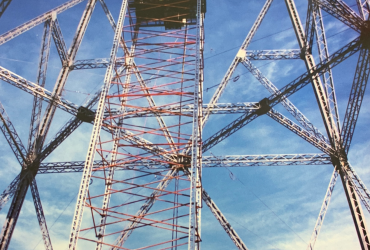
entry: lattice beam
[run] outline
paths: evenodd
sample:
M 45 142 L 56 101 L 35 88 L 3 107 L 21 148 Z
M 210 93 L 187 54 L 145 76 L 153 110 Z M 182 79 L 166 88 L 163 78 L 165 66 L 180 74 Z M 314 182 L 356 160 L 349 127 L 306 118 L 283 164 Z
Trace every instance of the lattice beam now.
M 246 58 L 249 60 L 276 60 L 297 59 L 301 59 L 301 51 L 297 49 L 293 49 L 289 50 L 259 50 L 251 51 L 247 50 L 246 53 Z
M 344 119 L 343 126 L 341 132 L 341 136 L 343 143 L 343 148 L 347 154 L 352 140 L 352 139 L 357 121 L 362 103 L 365 91 L 368 81 L 370 70 L 370 56 L 368 48 L 362 48 L 360 52 L 355 74 L 350 94 Z
M 86 0 L 71 0 L 35 18 L 11 30 L 1 35 L 0 36 L 0 45 L 1 45 L 18 36 L 38 25 L 50 19 L 53 13 L 59 14 L 72 7 Z

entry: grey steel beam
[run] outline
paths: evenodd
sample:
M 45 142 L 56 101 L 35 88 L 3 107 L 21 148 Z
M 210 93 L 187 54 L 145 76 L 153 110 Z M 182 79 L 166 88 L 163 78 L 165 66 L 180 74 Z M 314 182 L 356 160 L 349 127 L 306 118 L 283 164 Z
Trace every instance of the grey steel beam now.
M 304 127 L 307 131 L 311 133 L 320 140 L 328 142 L 328 140 L 299 110 L 293 103 L 289 101 L 290 100 L 286 97 L 282 99 L 281 103 L 288 112 Z M 246 60 L 241 63 L 256 77 L 256 79 L 272 94 L 279 94 L 279 92 L 278 88 L 261 73 L 258 68 L 253 65 L 249 60 Z
M 250 60 L 276 60 L 297 59 L 301 59 L 301 51 L 297 49 L 289 49 L 291 50 L 285 49 L 287 50 L 256 50 L 252 51 L 248 50 L 246 51 L 246 55 L 245 57 Z
M 204 189 L 202 191 L 202 198 L 203 200 L 210 209 L 213 214 L 219 222 L 220 224 L 231 239 L 239 250 L 248 250 L 247 246 L 246 246 L 242 240 L 222 213 L 215 203 Z
M 54 98 L 51 92 L 40 86 L 39 85 L 27 80 L 24 78 L 0 66 L 0 79 L 24 91 L 33 95 L 37 95 L 40 97 L 44 98 L 44 100 L 50 103 L 53 103 L 53 105 L 58 107 L 63 110 L 74 115 L 76 115 L 77 110 L 78 106 L 70 102 L 59 96 L 59 97 Z
M 111 26 L 115 32 L 116 26 L 116 24 L 113 17 L 110 12 L 104 0 L 99 0 L 100 3 L 103 9 L 103 10 L 107 17 L 111 25 Z
M 307 247 L 307 250 L 313 250 L 317 239 L 324 221 L 325 216 L 329 206 L 334 188 L 337 180 L 338 174 L 337 170 L 334 169 L 333 173 L 330 180 L 325 197 L 320 210 L 318 218 L 315 225 L 314 230 L 311 236 L 309 243 Z
M 343 144 L 343 148 L 347 154 L 352 140 L 352 139 L 357 121 L 362 103 L 365 91 L 367 85 L 370 72 L 370 56 L 368 48 L 362 48 L 360 52 L 355 74 L 349 98 L 341 132 L 341 136 Z
M 194 109 L 194 104 L 185 104 L 187 105 L 157 106 L 152 108 L 140 109 L 130 108 L 126 108 L 124 113 L 117 110 L 112 109 L 104 113 L 106 118 L 112 115 L 117 117 L 121 116 L 123 119 L 127 119 L 137 117 L 153 117 L 157 114 L 160 114 L 162 116 L 183 115 L 192 116 Z M 260 108 L 260 104 L 257 102 L 252 102 L 246 103 L 225 103 L 207 104 L 203 104 L 203 109 L 208 109 L 210 114 L 227 114 L 244 113 L 250 110 L 256 110 Z
M 296 59 L 300 59 L 300 50 L 296 49 L 292 49 L 290 50 L 257 50 L 253 51 L 247 50 L 245 56 L 250 60 L 273 60 Z M 94 69 L 97 68 L 106 68 L 109 63 L 109 58 L 98 58 L 95 59 L 76 60 L 70 67 L 71 70 Z M 117 58 L 116 65 L 119 66 L 125 65 L 125 58 Z
M 307 131 L 299 126 L 283 115 L 277 111 L 273 109 L 271 109 L 267 114 L 267 115 L 287 128 L 320 150 L 330 155 L 334 154 L 335 152 L 332 148 L 330 144 L 325 140 L 323 140 L 319 137 L 317 137 L 313 134 L 308 131 Z
M 61 13 L 66 10 L 86 0 L 71 0 L 35 18 L 11 30 L 1 35 L 0 36 L 0 45 L 1 45 L 18 36 L 27 31 L 51 18 L 53 12 L 57 14 Z
M 53 12 L 52 21 L 53 19 L 52 30 L 53 39 L 57 49 L 57 51 L 61 60 L 63 66 L 69 66 L 69 57 L 67 49 L 62 33 L 59 23 L 56 17 Z
M 49 57 L 51 40 L 51 25 L 53 25 L 53 20 L 47 20 L 44 24 L 44 28 L 41 47 L 39 63 L 38 68 L 38 73 L 37 77 L 36 84 L 43 88 L 44 88 L 46 81 L 46 76 Z M 32 157 L 32 155 L 36 153 L 35 151 L 38 147 L 38 145 L 35 145 L 38 134 L 40 124 L 40 120 L 42 109 L 42 99 L 35 93 L 33 101 L 33 104 L 31 116 L 30 129 L 28 141 L 28 154 Z
M 72 65 L 69 66 L 70 70 L 92 69 L 101 68 L 107 68 L 109 64 L 109 58 L 102 58 L 98 59 L 92 59 L 78 60 L 74 61 Z M 123 58 L 118 58 L 116 61 L 115 65 L 118 66 L 124 66 L 125 64 L 125 59 Z
M 331 159 L 327 154 L 319 153 L 313 154 L 279 154 L 257 155 L 245 155 L 207 156 L 202 156 L 202 168 L 228 167 L 245 167 L 268 166 L 285 166 L 308 165 L 325 165 L 332 164 Z M 171 167 L 169 163 L 161 161 L 151 160 L 147 160 L 145 159 L 132 161 L 128 160 L 122 160 L 116 161 L 110 165 L 102 161 L 94 161 L 92 171 L 103 171 L 108 168 L 114 168 L 118 171 L 134 169 L 166 169 Z M 41 163 L 37 174 L 62 173 L 69 173 L 82 172 L 84 167 L 85 161 L 75 161 L 71 162 L 51 162 Z M 358 178 L 357 173 L 355 178 Z
M 42 206 L 40 197 L 37 186 L 36 179 L 31 177 L 29 181 L 30 183 L 30 187 L 36 212 L 36 213 L 41 231 L 44 244 L 46 250 L 51 250 L 53 249 L 50 237 L 47 226 L 45 217 Z

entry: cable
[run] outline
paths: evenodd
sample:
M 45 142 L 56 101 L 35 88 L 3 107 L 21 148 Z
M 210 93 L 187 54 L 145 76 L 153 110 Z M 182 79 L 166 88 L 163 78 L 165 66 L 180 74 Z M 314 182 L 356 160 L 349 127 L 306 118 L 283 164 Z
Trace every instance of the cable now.
M 226 168 L 228 172 L 229 170 L 229 174 L 230 178 L 232 176 L 234 177 L 233 180 L 237 180 L 249 190 L 263 205 L 267 208 L 282 222 L 296 235 L 299 239 L 307 245 L 307 242 L 304 241 L 291 227 L 276 214 L 266 203 L 262 200 L 250 189 L 237 177 L 233 174 L 233 173 L 228 167 L 224 166 L 222 167 Z M 216 158 L 218 157 L 214 156 L 211 152 L 211 154 Z

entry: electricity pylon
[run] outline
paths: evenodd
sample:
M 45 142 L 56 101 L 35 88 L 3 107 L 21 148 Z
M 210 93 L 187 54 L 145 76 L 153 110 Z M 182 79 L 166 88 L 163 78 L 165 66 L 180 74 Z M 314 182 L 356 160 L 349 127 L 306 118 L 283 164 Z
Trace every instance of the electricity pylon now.
M 12 199 L 0 238 L 0 249 L 8 249 L 27 192 L 30 187 L 46 250 L 53 249 L 35 178 L 37 174 L 75 172 L 82 172 L 68 245 L 70 249 L 93 249 L 200 249 L 202 239 L 201 226 L 201 209 L 207 206 L 238 249 L 247 249 L 248 242 L 242 240 L 202 185 L 202 168 L 222 166 L 305 165 L 331 164 L 335 168 L 307 249 L 314 249 L 338 176 L 342 182 L 361 248 L 370 249 L 367 226 L 362 205 L 370 212 L 370 193 L 348 161 L 347 155 L 350 147 L 369 75 L 370 24 L 368 20 L 370 6 L 367 0 L 357 0 L 357 13 L 342 0 L 309 0 L 304 28 L 293 0 L 284 0 L 295 32 L 299 49 L 247 51 L 273 1 L 267 0 L 208 104 L 203 103 L 204 36 L 205 0 L 122 0 L 115 10 L 119 9 L 118 17 L 114 18 L 104 0 L 71 0 L 1 35 L 0 45 L 40 24 L 44 24 L 40 57 L 36 83 L 31 82 L 0 65 L 0 79 L 34 96 L 28 144 L 24 146 L 4 107 L 0 104 L 1 130 L 21 166 L 21 171 L 0 197 L 0 208 Z M 257 118 L 267 115 L 321 151 L 313 154 L 201 156 L 206 152 Z M 97 3 L 101 6 L 114 33 L 108 58 L 77 60 L 77 54 Z M 82 107 L 67 100 L 62 95 L 71 71 L 87 69 L 105 69 L 104 81 L 100 89 Z M 240 79 L 233 76 L 237 67 L 245 67 L 271 94 L 258 102 L 220 103 L 219 99 L 230 81 Z M 85 161 L 75 162 L 42 162 L 83 123 L 92 123 L 92 131 Z M 253 64 L 253 60 L 285 60 L 301 59 L 308 71 L 279 89 Z M 344 120 L 340 122 L 332 71 L 333 68 L 355 54 L 359 57 Z M 358 37 L 330 55 L 327 43 L 322 14 L 323 10 L 358 33 Z M 287 98 L 308 85 L 312 86 L 327 135 L 322 134 Z M 68 50 L 58 20 L 58 15 L 82 2 L 86 5 L 71 44 Z M 240 114 L 242 115 L 206 139 L 202 139 L 202 132 L 210 116 L 218 114 Z M 45 88 L 46 77 L 52 38 L 62 65 L 52 92 Z M 58 108 L 73 116 L 47 144 L 46 138 Z M 279 103 L 299 122 L 299 126 L 274 108 Z M 0 5 L 0 18 L 11 2 L 3 0 Z

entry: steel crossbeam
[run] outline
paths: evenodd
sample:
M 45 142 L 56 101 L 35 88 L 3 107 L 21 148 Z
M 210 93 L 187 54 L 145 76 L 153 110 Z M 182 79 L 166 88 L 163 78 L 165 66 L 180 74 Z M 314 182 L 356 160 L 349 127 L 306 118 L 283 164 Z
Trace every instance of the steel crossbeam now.
M 246 55 L 245 57 L 249 60 L 275 60 L 296 59 L 301 59 L 301 51 L 297 49 L 292 49 L 290 50 L 258 50 L 252 51 L 248 50 L 246 51 Z
M 1 17 L 11 2 L 13 0 L 1 0 L 0 5 L 0 19 Z
M 52 27 L 52 31 L 53 39 L 57 49 L 57 51 L 61 60 L 62 64 L 62 65 L 69 66 L 69 57 L 66 45 L 60 28 L 58 20 L 53 12 L 52 18 L 53 22 Z
M 127 119 L 137 117 L 152 117 L 157 115 L 155 114 L 159 114 L 162 116 L 183 115 L 192 116 L 194 109 L 194 105 L 192 104 L 181 105 L 163 106 L 156 106 L 152 108 L 142 109 L 137 109 L 130 107 L 125 108 L 125 113 L 122 113 L 117 110 L 111 109 L 105 116 L 111 115 L 120 116 L 124 119 Z M 210 114 L 226 114 L 243 113 L 249 110 L 255 110 L 260 108 L 260 104 L 257 102 L 250 102 L 246 103 L 225 103 L 207 104 L 203 104 L 203 109 L 208 109 Z
M 295 106 L 295 105 L 288 100 L 288 98 L 283 98 L 281 102 L 281 103 L 290 114 L 309 132 L 311 133 L 320 140 L 324 141 L 328 143 L 328 139 L 319 131 L 318 130 Z M 248 69 L 265 88 L 272 94 L 278 94 L 279 92 L 278 88 L 261 73 L 258 68 L 255 67 L 248 59 L 241 63 Z
M 244 243 L 228 221 L 206 191 L 203 188 L 202 194 L 202 198 L 203 200 L 210 209 L 213 214 L 219 222 L 225 231 L 234 243 L 239 250 L 248 250 L 247 246 Z
M 24 91 L 33 95 L 41 97 L 46 101 L 53 104 L 53 105 L 58 107 L 63 110 L 74 115 L 75 115 L 78 107 L 74 104 L 68 101 L 61 97 L 53 97 L 52 93 L 39 85 L 27 80 L 24 78 L 0 66 L 0 79 Z
M 343 147 L 346 153 L 348 152 L 354 132 L 357 121 L 359 114 L 362 102 L 369 76 L 370 72 L 370 56 L 368 48 L 362 48 L 360 52 L 355 74 L 349 98 L 341 132 L 341 136 L 343 143 Z
M 104 0 L 99 0 L 100 3 L 103 9 L 103 10 L 107 17 L 111 25 L 114 31 L 116 28 L 116 24 L 113 17 L 110 12 Z
M 331 158 L 326 154 L 280 154 L 276 155 L 238 155 L 216 156 L 202 156 L 202 168 L 228 167 L 244 167 L 267 166 L 279 166 L 302 165 L 324 165 L 331 164 Z M 41 163 L 37 174 L 60 173 L 65 173 L 82 172 L 85 162 L 83 161 L 76 161 L 72 162 L 53 162 Z M 135 168 L 138 169 L 163 169 L 170 168 L 170 164 L 154 160 L 146 160 L 131 161 L 117 161 L 113 164 L 116 171 L 131 169 Z M 93 166 L 93 171 L 103 171 L 111 166 L 101 161 L 94 161 Z
M 238 155 L 216 156 L 203 156 L 202 162 L 204 168 L 213 167 L 243 167 L 266 166 L 277 166 L 300 165 L 324 165 L 331 164 L 330 157 L 326 154 L 280 154 L 272 155 Z
M 253 51 L 247 50 L 245 57 L 251 60 L 273 60 L 296 59 L 300 59 L 300 50 L 294 49 L 289 50 L 259 50 Z M 76 60 L 70 67 L 71 70 L 91 69 L 100 68 L 106 68 L 109 63 L 109 58 L 98 58 L 95 59 Z M 116 65 L 125 65 L 125 58 L 117 58 Z
M 52 14 L 54 13 L 58 14 L 63 12 L 68 9 L 86 0 L 71 0 L 35 18 L 11 30 L 1 35 L 0 36 L 0 45 L 1 45 L 18 36 L 27 31 L 51 18 Z
M 100 58 L 98 59 L 92 59 L 78 60 L 74 61 L 72 65 L 70 67 L 69 65 L 70 70 L 92 69 L 101 68 L 107 68 L 109 64 L 109 58 Z M 116 62 L 116 66 L 121 66 L 125 65 L 125 59 L 123 58 L 117 58 Z
M 317 148 L 326 153 L 329 155 L 331 155 L 335 153 L 334 151 L 328 142 L 319 137 L 317 137 L 308 131 L 302 128 L 283 115 L 277 111 L 273 109 L 271 109 L 267 114 L 267 115 L 287 128 Z

